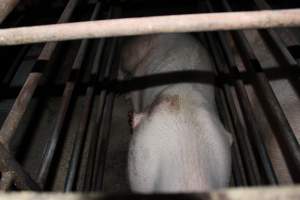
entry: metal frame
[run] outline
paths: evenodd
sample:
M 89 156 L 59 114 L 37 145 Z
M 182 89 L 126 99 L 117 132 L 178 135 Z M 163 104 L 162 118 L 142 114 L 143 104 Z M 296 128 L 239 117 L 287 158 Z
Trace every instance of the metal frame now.
M 259 90 L 269 110 L 270 116 L 277 123 L 280 130 L 278 137 L 281 148 L 285 147 L 285 156 L 295 183 L 299 183 L 300 161 L 300 152 L 299 145 L 270 86 L 267 78 L 242 31 L 228 32 L 206 33 L 209 48 L 214 58 L 217 76 L 222 79 L 218 93 L 220 97 L 220 105 L 225 108 L 221 113 L 224 118 L 224 123 L 233 135 L 236 142 L 233 146 L 233 180 L 235 186 L 261 185 L 265 184 L 276 185 L 278 182 L 267 154 L 264 143 L 261 138 L 261 122 L 256 117 L 250 103 L 244 84 L 252 81 L 246 80 L 233 61 L 226 36 L 230 34 L 242 54 L 247 68 L 247 73 L 255 82 L 254 86 Z M 112 19 L 120 16 L 120 12 L 111 8 L 105 20 L 64 24 L 60 23 L 69 22 L 80 0 L 70 0 L 56 25 L 33 27 L 0 30 L 0 44 L 19 44 L 46 41 L 57 41 L 71 39 L 131 35 L 164 32 L 208 31 L 295 26 L 300 26 L 300 10 L 274 11 L 237 12 L 138 18 L 126 19 Z M 108 144 L 114 97 L 117 92 L 128 92 L 126 85 L 131 82 L 144 80 L 152 77 L 140 77 L 135 79 L 122 81 L 117 80 L 118 64 L 118 47 L 119 43 L 116 38 L 106 39 L 101 38 L 93 46 L 93 55 L 95 55 L 89 77 L 89 84 L 84 88 L 85 94 L 85 107 L 73 147 L 69 170 L 65 182 L 65 191 L 101 191 L 103 187 L 103 177 Z M 81 43 L 72 67 L 72 72 L 68 80 L 65 84 L 63 98 L 52 134 L 37 181 L 29 176 L 15 159 L 10 145 L 16 136 L 16 131 L 34 95 L 38 90 L 40 82 L 45 78 L 43 68 L 51 67 L 50 63 L 55 61 L 55 52 L 59 50 L 59 42 L 46 42 L 36 62 L 34 70 L 30 73 L 0 131 L 0 167 L 1 173 L 0 190 L 9 190 L 13 185 L 18 189 L 40 190 L 44 188 L 58 143 L 67 117 L 67 112 L 71 110 L 71 105 L 78 81 L 78 73 L 82 66 L 88 46 L 88 39 L 83 39 Z M 298 66 L 299 64 L 274 30 L 260 30 L 268 44 L 275 46 L 276 53 L 280 54 L 283 61 L 290 66 Z M 83 175 L 83 177 L 78 177 L 83 148 L 85 141 L 89 146 L 87 169 Z M 90 120 L 92 108 L 96 101 L 95 94 L 99 94 L 100 98 L 96 119 Z M 96 3 L 90 20 L 96 20 L 101 10 L 100 3 Z M 178 80 L 178 74 L 164 83 L 183 81 L 200 81 L 197 73 L 194 80 Z M 10 74 L 14 72 L 27 50 L 25 46 Z M 269 9 L 264 1 L 254 1 L 260 9 Z M 222 6 L 225 11 L 231 11 L 231 6 L 224 0 Z M 243 15 L 244 17 L 236 23 L 229 23 L 231 19 Z M 72 29 L 73 33 L 59 34 L 58 30 L 66 30 Z M 36 31 L 37 39 L 32 40 L 27 34 L 32 35 L 32 31 Z M 90 122 L 92 128 L 91 135 L 87 135 L 87 127 Z M 50 27 L 52 31 L 50 35 L 42 30 Z M 82 185 L 77 185 L 76 181 L 80 178 L 84 180 Z M 243 114 L 243 120 L 236 114 L 240 109 Z M 212 6 L 208 6 L 210 12 L 216 11 Z M 173 20 L 183 20 L 176 25 Z M 10 75 L 5 82 L 10 82 L 12 75 Z M 76 32 L 76 27 L 84 32 Z M 216 23 L 215 19 L 223 19 Z M 98 31 L 92 34 L 96 27 Z M 296 193 L 296 188 L 290 189 Z M 137 198 L 142 196 L 127 196 Z M 86 141 L 89 137 L 94 139 Z M 238 99 L 238 104 L 233 100 Z M 252 17 L 253 21 L 247 17 Z M 242 198 L 247 199 L 246 195 Z M 185 74 L 189 72 L 181 72 Z

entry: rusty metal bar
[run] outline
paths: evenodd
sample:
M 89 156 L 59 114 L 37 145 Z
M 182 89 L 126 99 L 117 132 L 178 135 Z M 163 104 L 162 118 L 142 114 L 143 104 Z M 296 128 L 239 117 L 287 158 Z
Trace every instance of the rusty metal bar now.
M 66 119 L 67 113 L 70 109 L 70 105 L 73 95 L 76 86 L 79 78 L 80 72 L 84 58 L 86 54 L 88 44 L 89 40 L 83 40 L 81 43 L 75 59 L 72 67 L 72 71 L 70 75 L 69 79 L 66 84 L 63 95 L 62 103 L 59 110 L 51 138 L 51 140 L 48 144 L 46 148 L 47 149 L 43 159 L 42 165 L 39 172 L 38 181 L 40 183 L 45 183 L 50 169 L 59 139 L 62 132 L 63 126 Z M 95 7 L 90 20 L 96 19 L 100 10 L 100 4 L 97 4 Z
M 44 42 L 80 39 L 89 38 L 109 37 L 120 36 L 138 35 L 156 33 L 179 32 L 192 32 L 207 31 L 226 30 L 249 29 L 284 27 L 292 27 L 300 25 L 300 9 L 285 9 L 287 10 L 265 11 L 252 11 L 242 12 L 198 14 L 176 15 L 164 16 L 146 17 L 122 19 L 102 20 L 90 22 L 81 22 L 60 24 L 13 28 L 4 29 L 0 30 L 0 45 L 11 45 Z
M 16 6 L 19 2 L 19 0 L 1 0 L 0 5 L 0 25 L 11 12 Z
M 0 168 L 2 173 L 5 172 L 9 172 L 15 175 L 14 176 L 15 180 L 14 180 L 16 187 L 21 189 L 28 190 L 40 190 L 40 186 L 25 172 L 19 164 L 13 157 L 0 142 L 0 153 L 1 157 L 0 162 Z
M 237 46 L 241 51 L 242 57 L 246 65 L 248 71 L 252 73 L 254 80 L 254 85 L 260 92 L 261 97 L 262 97 L 271 117 L 279 131 L 277 132 L 276 136 L 284 155 L 284 157 L 288 165 L 289 170 L 292 177 L 295 182 L 300 182 L 300 148 L 299 144 L 287 119 L 272 89 L 268 80 L 263 72 L 261 67 L 251 47 L 244 34 L 240 31 L 235 31 L 237 32 L 232 32 L 233 37 Z M 230 7 L 226 0 L 222 0 L 223 6 L 227 11 L 231 11 Z
M 252 185 L 257 185 L 261 183 L 261 179 L 256 161 L 254 155 L 248 136 L 247 132 L 247 128 L 245 127 L 241 121 L 241 120 L 237 115 L 237 109 L 235 104 L 233 98 L 232 94 L 230 90 L 230 86 L 228 84 L 224 84 L 222 88 L 224 91 L 225 96 L 227 100 L 233 121 L 236 135 L 235 136 L 240 147 L 241 147 L 241 151 L 243 159 L 245 163 L 245 167 L 247 172 L 247 176 L 249 180 L 249 184 Z M 216 67 L 219 73 L 224 73 L 224 66 L 222 66 L 224 62 L 221 61 L 222 56 L 220 50 L 215 42 L 214 43 L 215 39 L 209 34 L 207 34 L 210 49 L 214 58 Z
M 13 137 L 20 122 L 38 85 L 43 75 L 41 72 L 31 72 L 28 77 L 19 94 L 15 101 L 15 102 L 11 110 L 3 124 L 0 131 L 0 142 L 5 145 L 8 150 L 9 148 L 10 142 Z M 79 0 L 70 0 L 57 23 L 65 22 L 69 20 Z M 55 43 L 47 43 L 44 47 L 37 61 L 49 61 L 57 45 L 56 41 Z M 42 67 L 41 65 L 37 67 Z

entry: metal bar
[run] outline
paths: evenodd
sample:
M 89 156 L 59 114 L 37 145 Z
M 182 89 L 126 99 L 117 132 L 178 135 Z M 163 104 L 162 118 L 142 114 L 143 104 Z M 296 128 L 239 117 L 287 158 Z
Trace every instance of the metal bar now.
M 95 179 L 93 179 L 95 173 L 94 168 L 96 157 L 97 143 L 100 137 L 98 131 L 100 128 L 103 116 L 103 112 L 106 100 L 107 92 L 107 90 L 101 90 L 99 96 L 98 108 L 96 116 L 96 119 L 91 121 L 91 131 L 92 129 L 91 137 L 89 142 L 90 146 L 88 154 L 88 160 L 87 169 L 84 175 L 84 187 L 81 189 L 85 191 L 90 191 L 92 190 L 92 186 L 95 185 Z M 106 80 L 109 75 L 110 70 L 111 66 L 106 61 L 105 65 L 100 73 L 99 79 L 101 82 L 105 80 Z M 111 7 L 108 14 L 108 18 L 112 17 L 112 9 Z M 110 55 L 105 55 L 108 56 Z
M 26 54 L 31 46 L 27 45 L 25 47 L 24 45 L 18 54 L 15 58 L 13 63 L 12 64 L 9 68 L 2 82 L 5 86 L 8 86 L 13 78 L 19 66 L 23 61 L 23 60 L 26 55 Z
M 241 106 L 245 121 L 249 131 L 248 134 L 248 138 L 253 141 L 253 145 L 254 145 L 257 151 L 260 160 L 260 164 L 261 164 L 266 176 L 268 182 L 272 184 L 279 184 L 277 179 L 269 157 L 266 148 L 266 146 L 263 140 L 261 127 L 264 127 L 259 123 L 263 123 L 256 119 L 252 106 L 248 97 L 243 81 L 241 79 L 237 79 L 233 81 L 235 89 L 238 94 L 238 98 Z M 229 72 L 238 75 L 239 71 L 234 60 L 232 52 L 229 48 L 228 42 L 224 36 L 224 33 L 217 32 L 217 35 L 219 39 L 225 55 L 226 59 L 228 63 L 227 69 L 224 69 L 227 74 Z M 211 4 L 208 2 L 209 11 L 213 12 Z
M 8 191 L 13 184 L 14 180 L 14 174 L 12 172 L 8 171 L 6 172 L 2 172 L 1 176 L 0 185 L 0 190 L 4 191 Z
M 238 143 L 241 148 L 240 149 L 245 163 L 245 167 L 247 171 L 247 175 L 249 180 L 249 184 L 252 185 L 257 185 L 262 182 L 261 181 L 260 175 L 259 173 L 257 164 L 251 146 L 248 136 L 246 127 L 244 127 L 244 126 L 237 115 L 237 109 L 235 104 L 234 103 L 233 97 L 230 90 L 230 86 L 228 84 L 224 84 L 223 87 L 224 92 L 227 100 L 233 121 L 235 129 L 236 137 Z M 220 50 L 218 49 L 214 39 L 211 35 L 207 34 L 209 45 L 213 56 L 215 61 L 216 66 L 220 74 L 221 73 L 222 73 L 224 69 L 223 65 L 221 61 L 222 56 Z
M 138 35 L 156 33 L 179 32 L 192 32 L 207 31 L 226 30 L 249 29 L 284 27 L 292 27 L 300 25 L 300 9 L 285 9 L 287 10 L 265 11 L 256 11 L 221 13 L 213 13 L 178 15 L 147 17 L 120 19 L 101 20 L 90 22 L 80 22 L 60 24 L 25 27 L 13 28 L 4 29 L 0 30 L 0 45 L 11 45 L 44 42 L 92 38 L 107 37 L 121 36 Z
M 240 151 L 237 143 L 235 128 L 234 130 L 233 124 L 229 111 L 224 92 L 224 88 L 220 88 L 218 91 L 221 107 L 220 111 L 224 116 L 224 125 L 229 132 L 232 133 L 233 141 L 234 141 L 232 145 L 232 166 L 233 170 L 232 171 L 236 182 L 236 186 L 244 186 L 248 185 L 246 177 L 245 170 L 243 165 Z
M 79 164 L 80 158 L 82 151 L 84 142 L 86 137 L 85 136 L 86 131 L 88 123 L 89 116 L 91 115 L 91 108 L 94 97 L 95 90 L 94 86 L 89 86 L 86 91 L 86 93 L 83 113 L 82 115 L 82 119 L 80 122 L 78 130 L 75 137 L 75 143 L 74 143 L 70 162 L 69 163 L 69 168 L 68 173 L 66 177 L 65 184 L 65 192 L 70 191 L 73 189 L 75 182 L 76 175 L 78 171 Z M 95 81 L 96 78 L 99 73 L 100 69 L 100 61 L 103 50 L 105 40 L 103 39 L 101 40 L 100 40 L 97 46 L 95 57 L 93 61 L 93 65 L 92 70 L 90 75 L 90 79 Z
M 114 97 L 114 93 L 107 91 L 108 93 L 106 97 L 105 105 L 103 110 L 104 114 L 99 129 L 99 136 L 97 148 L 96 153 L 94 171 L 92 182 L 92 190 L 95 191 L 100 190 L 102 189 L 103 181 L 103 177 L 105 164 L 106 156 L 109 140 L 110 127 L 112 114 L 113 105 Z M 110 50 L 108 59 L 106 67 L 107 67 L 107 75 L 109 76 L 109 80 L 115 78 L 113 77 L 115 73 L 114 69 L 112 67 L 114 58 L 116 57 L 115 55 L 115 51 L 117 43 L 117 39 L 113 38 L 111 43 L 110 44 Z
M 263 72 L 261 67 L 251 47 L 244 34 L 240 30 L 232 33 L 234 39 L 237 46 L 241 50 L 241 54 L 245 62 L 248 71 L 252 73 L 254 78 L 254 84 L 260 92 L 260 94 L 263 99 L 271 117 L 278 129 L 276 136 L 284 155 L 284 157 L 288 165 L 289 170 L 292 177 L 295 182 L 300 182 L 300 148 L 299 144 L 287 119 L 272 89 L 268 80 Z M 222 0 L 223 4 L 226 10 L 231 11 L 229 4 L 224 0 Z
M 242 110 L 244 114 L 245 119 L 250 132 L 253 133 L 249 135 L 250 139 L 252 135 L 254 145 L 256 148 L 263 168 L 267 179 L 270 184 L 279 184 L 277 179 L 269 157 L 266 148 L 265 144 L 262 137 L 262 128 L 261 121 L 256 118 L 251 104 L 246 91 L 245 86 L 242 80 L 239 79 L 234 81 L 235 88 L 238 94 L 238 97 L 240 101 Z M 223 34 L 219 33 L 218 34 L 220 40 L 226 56 L 229 63 L 229 67 L 231 72 L 238 72 L 238 69 L 234 61 L 232 53 L 229 48 L 228 43 L 225 38 Z
M 272 44 L 272 47 L 271 49 L 272 51 L 274 47 L 280 54 L 281 58 L 282 59 L 287 63 L 290 65 L 297 65 L 297 62 L 293 57 L 289 51 L 286 46 L 275 31 L 273 30 L 260 30 L 259 32 L 264 38 L 268 38 L 267 41 L 271 41 L 267 43 L 270 45 Z M 253 0 L 257 8 L 261 10 L 268 10 L 272 9 L 270 5 L 267 2 L 263 0 Z
M 11 12 L 16 6 L 19 2 L 19 0 L 1 0 L 0 7 L 0 25 Z
M 11 110 L 3 124 L 0 131 L 0 142 L 5 145 L 7 149 L 9 149 L 9 145 L 24 114 L 35 91 L 38 84 L 43 76 L 43 74 L 39 72 L 31 72 L 28 77 L 19 94 L 15 101 L 15 102 Z M 68 21 L 70 18 L 79 0 L 70 0 L 58 21 L 59 23 Z M 49 61 L 58 43 L 47 43 L 44 47 L 38 59 L 44 61 Z M 42 66 L 37 66 L 40 67 Z
M 33 92 L 36 88 L 38 84 L 38 81 L 35 81 L 40 79 L 42 75 L 41 73 L 30 73 L 15 102 L 12 108 L 2 126 L 0 132 L 0 141 L 8 150 L 10 147 L 10 142 L 13 137 L 20 122 L 22 117 L 24 114 L 30 101 L 33 94 Z
M 72 71 L 69 78 L 70 79 L 66 84 L 64 91 L 63 98 L 56 121 L 51 138 L 51 140 L 48 144 L 46 148 L 47 150 L 44 156 L 41 168 L 39 173 L 38 180 L 41 183 L 45 183 L 48 175 L 58 142 L 65 122 L 67 114 L 70 109 L 70 106 L 74 91 L 78 81 L 80 72 L 84 58 L 86 54 L 88 43 L 89 41 L 85 39 L 81 43 L 75 59 L 72 67 Z M 100 9 L 100 3 L 96 4 L 91 17 L 90 20 L 95 20 L 98 16 Z M 71 76 L 75 74 L 75 78 Z
M 236 200 L 251 200 L 255 199 L 266 200 L 294 200 L 300 198 L 300 186 L 285 186 L 283 187 L 262 187 L 240 188 L 232 188 L 228 189 L 216 190 L 206 192 L 187 194 L 189 193 L 167 194 L 152 194 L 130 193 L 125 194 L 115 193 L 71 193 L 49 192 L 40 193 L 28 192 L 0 193 L 0 200 L 28 200 L 26 199 L 34 200 L 51 200 L 55 199 L 64 200 L 127 200 L 168 200 L 172 199 L 181 200 Z
M 13 157 L 0 142 L 0 156 L 1 154 L 0 164 L 1 172 L 4 172 L 9 171 L 14 174 L 15 180 L 15 184 L 17 188 L 28 190 L 40 190 L 40 188 L 38 184 L 25 172 L 19 164 Z

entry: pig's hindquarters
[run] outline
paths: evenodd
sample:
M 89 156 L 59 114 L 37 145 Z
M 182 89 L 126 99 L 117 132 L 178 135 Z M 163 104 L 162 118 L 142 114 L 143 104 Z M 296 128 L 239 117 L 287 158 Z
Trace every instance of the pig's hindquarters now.
M 136 192 L 150 193 L 153 192 L 200 192 L 227 186 L 230 174 L 230 165 L 231 161 L 230 152 L 230 144 L 226 134 L 228 134 L 213 111 L 207 109 L 207 107 L 198 107 L 191 105 L 186 109 L 183 104 L 181 107 L 182 112 L 175 114 L 166 112 L 160 113 L 156 113 L 158 117 L 153 118 L 151 124 L 153 132 L 137 131 L 133 137 L 130 147 L 129 162 L 129 177 L 132 190 Z M 158 129 L 155 127 L 162 127 Z

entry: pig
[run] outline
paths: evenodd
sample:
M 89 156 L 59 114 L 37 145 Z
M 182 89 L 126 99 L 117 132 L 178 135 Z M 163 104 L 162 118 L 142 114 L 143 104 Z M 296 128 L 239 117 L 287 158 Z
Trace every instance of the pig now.
M 129 148 L 128 164 L 129 183 L 132 191 L 140 193 L 166 193 L 189 192 L 198 192 L 227 187 L 231 176 L 231 147 L 232 139 L 230 134 L 224 127 L 219 118 L 215 101 L 215 86 L 211 83 L 178 83 L 152 87 L 142 90 L 132 92 L 130 96 L 134 111 L 132 124 L 133 128 L 133 133 Z M 213 73 L 213 66 L 208 52 L 198 40 L 189 34 L 178 33 L 176 34 L 159 34 L 133 37 L 125 41 L 121 53 L 121 60 L 122 70 L 128 75 L 135 77 L 161 73 L 189 70 L 199 70 Z

